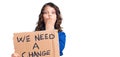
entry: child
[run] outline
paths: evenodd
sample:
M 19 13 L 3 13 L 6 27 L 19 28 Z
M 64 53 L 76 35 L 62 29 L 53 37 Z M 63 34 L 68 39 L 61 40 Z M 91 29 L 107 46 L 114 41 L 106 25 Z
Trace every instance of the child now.
M 41 12 L 39 16 L 39 19 L 37 25 L 35 29 L 35 31 L 49 30 L 52 30 L 57 29 L 58 31 L 59 41 L 60 55 L 61 57 L 63 54 L 63 52 L 62 52 L 65 46 L 66 39 L 66 35 L 65 34 L 62 30 L 61 25 L 60 27 L 62 20 L 62 19 L 60 11 L 58 7 L 54 4 L 50 2 L 48 3 L 47 3 L 42 7 Z M 12 54 L 12 57 L 18 57 L 20 56 L 16 53 Z

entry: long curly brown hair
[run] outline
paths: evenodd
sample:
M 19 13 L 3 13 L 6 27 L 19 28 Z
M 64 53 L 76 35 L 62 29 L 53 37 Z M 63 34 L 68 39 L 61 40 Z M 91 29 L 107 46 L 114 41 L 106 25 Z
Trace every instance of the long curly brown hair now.
M 47 3 L 42 7 L 41 12 L 39 15 L 39 19 L 37 23 L 37 25 L 35 29 L 35 31 L 38 31 L 45 30 L 45 25 L 43 16 L 44 12 L 43 12 L 46 6 L 49 6 L 55 9 L 57 18 L 56 19 L 55 26 L 53 27 L 59 31 L 57 32 L 61 32 L 62 31 L 62 27 L 60 26 L 62 22 L 62 20 L 61 13 L 59 9 L 56 5 L 51 2 L 50 2 L 48 3 Z

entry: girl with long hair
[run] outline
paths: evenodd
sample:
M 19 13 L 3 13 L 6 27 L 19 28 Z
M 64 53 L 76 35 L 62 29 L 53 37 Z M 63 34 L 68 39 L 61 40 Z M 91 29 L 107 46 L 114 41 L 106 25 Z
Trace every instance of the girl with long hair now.
M 64 55 L 63 54 L 63 49 L 65 48 L 66 36 L 62 29 L 61 25 L 62 21 L 61 13 L 59 9 L 56 5 L 51 2 L 50 2 L 48 3 L 47 3 L 43 6 L 39 15 L 39 19 L 37 23 L 37 25 L 35 29 L 35 31 L 49 30 L 58 30 L 59 42 L 59 47 L 60 49 L 59 48 L 60 52 L 60 56 Z M 19 57 L 19 54 L 15 53 L 14 54 L 13 52 L 12 57 Z

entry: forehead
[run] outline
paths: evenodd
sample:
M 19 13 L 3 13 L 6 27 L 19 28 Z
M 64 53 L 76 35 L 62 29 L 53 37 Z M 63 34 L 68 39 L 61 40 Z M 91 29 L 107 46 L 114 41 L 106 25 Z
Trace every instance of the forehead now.
M 48 5 L 46 7 L 45 5 L 44 11 L 55 11 L 55 8 L 52 7 Z

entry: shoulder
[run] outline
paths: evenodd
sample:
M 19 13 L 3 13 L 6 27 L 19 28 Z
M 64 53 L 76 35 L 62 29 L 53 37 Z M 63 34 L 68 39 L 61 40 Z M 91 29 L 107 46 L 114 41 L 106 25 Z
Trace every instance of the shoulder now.
M 66 36 L 65 32 L 62 31 L 57 33 L 59 34 L 57 35 L 61 36 L 66 37 Z
M 65 35 L 65 32 L 61 31 L 62 32 L 58 32 L 58 34 L 63 35 Z

